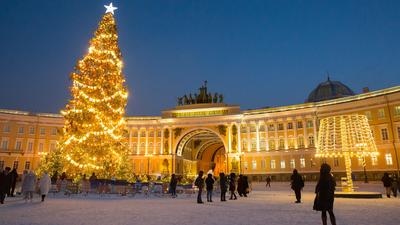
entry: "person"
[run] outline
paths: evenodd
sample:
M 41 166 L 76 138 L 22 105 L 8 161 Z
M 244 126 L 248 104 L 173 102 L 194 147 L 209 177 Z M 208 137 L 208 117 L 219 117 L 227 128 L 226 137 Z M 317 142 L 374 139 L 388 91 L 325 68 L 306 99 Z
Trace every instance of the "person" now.
M 235 173 L 231 173 L 230 175 L 229 186 L 229 190 L 231 195 L 230 196 L 230 200 L 236 200 L 237 198 L 236 194 L 235 193 L 236 186 L 235 185 Z
M 243 176 L 242 179 L 242 193 L 244 197 L 247 197 L 247 195 L 249 192 L 249 187 L 248 178 L 247 176 Z
M 207 176 L 206 181 L 205 179 L 206 184 L 207 196 L 207 202 L 212 202 L 212 195 L 214 182 L 215 182 L 213 177 L 211 173 L 210 172 Z
M 398 178 L 397 174 L 393 174 L 392 184 L 391 189 L 392 187 L 393 196 L 396 197 L 397 197 L 397 193 L 399 185 L 398 183 L 399 181 L 398 182 Z
M 12 180 L 11 177 L 11 172 L 10 174 L 11 169 L 10 167 L 6 167 L 5 169 L 6 181 L 5 183 L 6 187 L 6 193 L 7 197 L 10 197 L 11 181 Z
M 97 177 L 94 172 L 93 172 L 89 179 L 90 185 L 91 187 L 96 189 L 97 187 Z
M 243 176 L 244 175 L 240 174 L 237 181 L 237 191 L 240 197 L 243 197 L 244 190 L 243 189 Z
M 169 191 L 171 194 L 173 198 L 177 197 L 176 190 L 178 180 L 177 179 L 175 174 L 172 174 L 171 177 L 169 187 Z
M 51 181 L 50 177 L 47 172 L 48 171 L 45 171 L 40 179 L 40 187 L 41 201 L 44 202 L 44 200 L 49 191 L 51 187 Z
M 296 202 L 294 203 L 301 203 L 301 191 L 304 186 L 304 182 L 302 177 L 298 172 L 296 168 L 295 170 L 294 168 L 293 173 L 291 176 L 291 188 L 294 190 L 296 198 Z
M 4 204 L 5 197 L 7 193 L 7 178 L 6 171 L 4 170 L 0 166 L 0 204 Z
M 9 194 L 10 192 L 10 197 L 14 197 L 14 194 L 17 181 L 18 177 L 18 174 L 16 169 L 15 168 L 9 173 L 10 179 L 10 189 Z
M 22 185 L 22 189 L 24 194 L 24 199 L 26 203 L 29 199 L 32 203 L 33 198 L 33 194 L 35 190 L 36 179 L 36 175 L 32 172 L 34 171 L 29 171 L 24 177 Z
M 85 196 L 88 195 L 89 191 L 90 193 L 91 185 L 89 181 L 86 177 L 86 174 L 84 174 L 81 181 L 82 192 Z
M 203 203 L 202 198 L 202 191 L 204 187 L 204 184 L 203 171 L 199 171 L 198 177 L 196 178 L 195 182 L 195 186 L 197 186 L 199 190 L 198 192 L 197 201 L 198 204 L 202 204 Z
M 220 177 L 220 183 L 221 197 L 221 201 L 226 201 L 227 184 L 227 179 L 224 173 L 222 171 L 219 175 Z
M 327 225 L 327 219 L 326 210 L 329 213 L 330 219 L 332 225 L 336 225 L 336 220 L 333 211 L 334 195 L 336 183 L 331 173 L 331 168 L 329 164 L 323 163 L 320 169 L 320 177 L 315 189 L 316 196 L 314 202 L 313 209 L 317 211 L 322 211 L 321 217 L 323 225 Z
M 384 188 L 385 188 L 387 197 L 390 198 L 391 192 L 392 183 L 392 179 L 390 178 L 388 173 L 386 172 L 385 172 L 381 180 L 383 182 Z
M 266 187 L 272 188 L 271 187 L 271 183 L 270 185 L 271 181 L 271 177 L 269 176 L 267 176 L 266 181 Z

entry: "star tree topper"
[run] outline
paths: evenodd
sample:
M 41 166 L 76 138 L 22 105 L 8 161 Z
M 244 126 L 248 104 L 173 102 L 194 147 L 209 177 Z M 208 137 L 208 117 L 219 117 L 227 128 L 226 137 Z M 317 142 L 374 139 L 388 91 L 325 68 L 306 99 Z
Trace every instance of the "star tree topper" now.
M 106 8 L 106 13 L 110 13 L 109 12 L 113 14 L 114 14 L 114 11 L 119 8 L 116 7 L 115 8 L 111 2 L 108 6 L 106 5 L 103 6 Z

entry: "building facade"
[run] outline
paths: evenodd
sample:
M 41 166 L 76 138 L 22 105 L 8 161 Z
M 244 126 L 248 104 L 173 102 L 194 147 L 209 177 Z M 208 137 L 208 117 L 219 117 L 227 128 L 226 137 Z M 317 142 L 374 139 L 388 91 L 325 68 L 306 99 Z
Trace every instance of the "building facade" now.
M 308 98 L 307 103 L 287 106 L 249 110 L 240 110 L 240 106 L 223 104 L 223 96 L 208 94 L 207 89 L 203 86 L 199 94 L 187 96 L 178 99 L 178 104 L 175 108 L 162 111 L 161 116 L 153 117 L 146 117 L 126 116 L 127 130 L 126 142 L 130 150 L 130 159 L 136 174 L 162 175 L 172 173 L 193 176 L 199 171 L 213 169 L 215 174 L 222 172 L 235 172 L 249 175 L 254 180 L 264 179 L 267 174 L 278 180 L 287 180 L 294 167 L 308 179 L 316 179 L 321 162 L 326 162 L 330 164 L 334 173 L 340 176 L 345 173 L 344 160 L 340 158 L 315 158 L 315 146 L 317 142 L 319 119 L 330 116 L 348 114 L 362 114 L 367 116 L 379 153 L 376 157 L 352 159 L 352 166 L 356 179 L 364 179 L 364 168 L 369 179 L 378 179 L 384 171 L 397 172 L 399 168 L 400 130 L 400 86 L 344 97 L 335 92 L 334 88 L 330 87 L 336 98 L 316 102 Z M 28 112 L 9 110 L 0 110 L 0 167 L 16 168 L 20 174 L 25 169 L 34 169 L 38 167 L 42 155 L 54 150 L 63 124 L 63 116 L 56 114 L 33 114 Z M 326 94 L 328 90 L 317 90 Z

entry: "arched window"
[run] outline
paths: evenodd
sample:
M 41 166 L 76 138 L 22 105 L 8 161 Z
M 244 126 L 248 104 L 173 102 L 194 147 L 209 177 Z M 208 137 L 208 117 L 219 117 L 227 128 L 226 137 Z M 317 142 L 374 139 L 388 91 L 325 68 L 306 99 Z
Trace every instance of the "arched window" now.
M 309 146 L 312 147 L 314 146 L 314 136 L 310 135 L 309 138 Z

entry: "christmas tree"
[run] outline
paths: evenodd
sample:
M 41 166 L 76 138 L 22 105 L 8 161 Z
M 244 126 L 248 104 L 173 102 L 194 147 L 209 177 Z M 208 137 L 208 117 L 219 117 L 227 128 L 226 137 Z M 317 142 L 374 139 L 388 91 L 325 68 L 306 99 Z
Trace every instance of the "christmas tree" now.
M 74 71 L 70 76 L 72 83 L 71 92 L 72 98 L 66 106 L 65 110 L 61 111 L 65 122 L 61 139 L 58 146 L 58 150 L 47 156 L 42 166 L 51 172 L 56 172 L 58 168 L 51 168 L 55 160 L 61 160 L 62 170 L 57 172 L 65 172 L 70 176 L 75 177 L 84 174 L 96 173 L 99 178 L 126 178 L 128 170 L 127 147 L 123 139 L 125 135 L 125 122 L 124 117 L 128 94 L 122 70 L 123 65 L 121 53 L 118 44 L 117 28 L 113 14 L 114 7 L 110 3 L 110 6 L 106 6 L 107 10 L 90 42 L 88 52 L 77 64 Z

